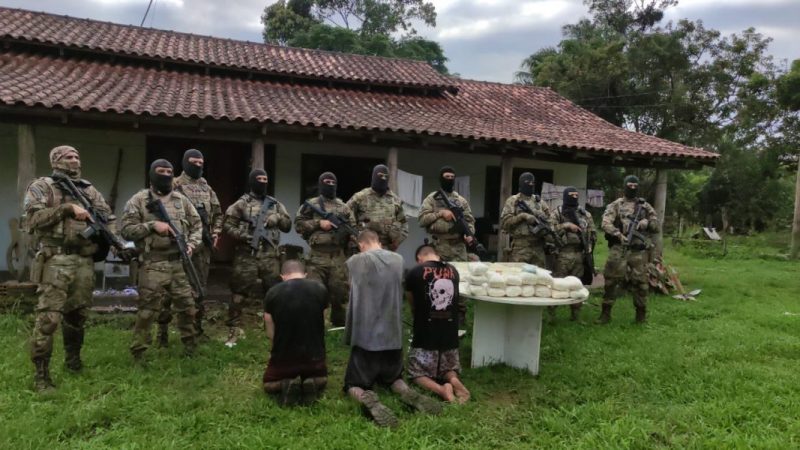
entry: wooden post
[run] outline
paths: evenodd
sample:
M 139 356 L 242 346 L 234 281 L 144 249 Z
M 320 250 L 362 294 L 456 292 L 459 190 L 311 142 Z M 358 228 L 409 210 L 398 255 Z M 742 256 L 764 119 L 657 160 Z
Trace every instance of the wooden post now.
M 506 200 L 512 195 L 513 157 L 507 153 L 502 155 L 501 164 L 501 178 L 499 208 L 498 218 L 501 213 Z M 498 232 L 498 261 L 505 261 L 505 257 L 504 253 L 505 248 L 508 243 L 508 235 L 500 228 Z
M 655 203 L 654 207 L 658 216 L 658 219 L 660 224 L 659 231 L 656 237 L 656 241 L 655 256 L 661 256 L 663 251 L 663 229 L 665 221 L 665 211 L 667 196 L 668 174 L 667 169 L 658 169 L 657 171 L 655 191 Z
M 800 257 L 800 153 L 798 153 L 798 165 L 795 196 L 794 213 L 793 221 L 791 242 L 790 257 L 794 259 Z
M 389 189 L 396 194 L 398 186 L 397 182 L 398 166 L 398 149 L 395 147 L 390 147 L 388 152 L 387 159 L 387 166 L 389 170 Z
M 264 140 L 260 137 L 252 140 L 251 155 L 251 169 L 264 169 L 265 161 L 264 149 L 265 147 Z
M 32 126 L 27 124 L 22 124 L 18 126 L 18 158 L 17 181 L 17 206 L 20 213 L 18 217 L 22 217 L 23 212 L 23 199 L 28 186 L 35 176 L 36 168 L 35 148 L 34 131 Z M 15 242 L 11 241 L 12 251 L 11 253 L 13 261 L 15 274 L 19 282 L 26 279 L 30 262 L 29 241 L 27 233 L 15 233 L 13 229 L 11 234 L 19 237 Z M 7 269 L 12 270 L 10 266 Z

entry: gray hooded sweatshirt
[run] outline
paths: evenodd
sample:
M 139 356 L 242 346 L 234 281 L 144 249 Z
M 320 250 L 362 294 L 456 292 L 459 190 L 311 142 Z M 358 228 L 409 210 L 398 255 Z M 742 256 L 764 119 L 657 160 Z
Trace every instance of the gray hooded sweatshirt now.
M 402 318 L 401 314 L 403 294 L 402 278 L 403 274 L 403 259 L 401 255 L 384 249 L 378 249 L 356 254 L 346 261 L 350 278 L 350 293 L 346 319 L 345 344 L 352 346 L 357 346 L 369 351 L 397 350 L 402 348 Z

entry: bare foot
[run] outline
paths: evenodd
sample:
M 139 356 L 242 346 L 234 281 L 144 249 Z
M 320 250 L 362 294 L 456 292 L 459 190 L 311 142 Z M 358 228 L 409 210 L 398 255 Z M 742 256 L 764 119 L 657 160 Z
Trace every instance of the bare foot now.
M 448 402 L 453 402 L 456 398 L 454 394 L 454 386 L 449 383 L 445 383 L 443 386 L 443 392 L 440 394 L 445 401 Z
M 462 404 L 466 403 L 470 398 L 471 395 L 464 385 L 459 382 L 453 382 L 453 388 L 457 403 Z

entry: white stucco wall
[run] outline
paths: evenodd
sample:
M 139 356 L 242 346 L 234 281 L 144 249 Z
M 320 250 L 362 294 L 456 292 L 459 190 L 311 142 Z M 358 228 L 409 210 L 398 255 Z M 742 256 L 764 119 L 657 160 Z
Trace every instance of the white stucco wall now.
M 124 148 L 123 166 L 120 179 L 116 213 L 120 213 L 126 200 L 143 187 L 146 174 L 146 145 L 144 133 L 122 132 L 63 127 L 35 127 L 34 132 L 37 156 L 36 175 L 43 176 L 50 172 L 48 151 L 56 145 L 69 144 L 77 147 L 81 153 L 84 175 L 108 198 L 113 180 L 118 148 Z M 471 205 L 476 218 L 484 215 L 484 193 L 486 181 L 486 166 L 500 166 L 500 156 L 458 153 L 443 153 L 422 149 L 400 148 L 397 156 L 400 170 L 424 176 L 424 189 L 427 194 L 437 188 L 439 170 L 444 164 L 453 166 L 459 176 L 470 175 Z M 299 205 L 302 154 L 321 154 L 386 159 L 388 148 L 377 146 L 349 146 L 322 141 L 313 144 L 290 141 L 271 141 L 267 139 L 267 143 L 276 145 L 276 172 L 272 177 L 275 181 L 275 194 L 293 215 Z M 0 179 L 6 180 L 0 187 L 0 201 L 3 207 L 0 213 L 0 248 L 4 253 L 10 242 L 8 220 L 20 213 L 16 198 L 17 147 L 17 125 L 0 123 Z M 554 183 L 586 187 L 586 166 L 521 159 L 514 160 L 514 167 L 554 170 Z M 419 227 L 415 218 L 409 218 L 410 236 L 399 250 L 409 265 L 413 263 L 413 251 L 425 237 L 424 230 Z M 282 237 L 281 242 L 305 246 L 304 240 L 293 231 Z M 5 258 L 0 258 L 0 270 L 6 270 Z M 338 172 L 339 177 L 348 175 Z M 364 180 L 365 187 L 369 180 Z
M 401 148 L 398 153 L 398 167 L 404 171 L 423 176 L 423 186 L 426 194 L 438 188 L 438 177 L 440 168 L 445 165 L 452 165 L 459 176 L 470 175 L 471 207 L 476 217 L 482 217 L 484 213 L 484 194 L 486 179 L 486 166 L 500 166 L 500 156 L 474 154 L 434 152 L 429 150 Z M 388 148 L 365 146 L 347 146 L 322 142 L 313 144 L 282 141 L 273 142 L 276 146 L 275 196 L 285 202 L 287 208 L 293 214 L 299 206 L 292 203 L 300 196 L 301 154 L 319 154 L 374 158 L 387 158 Z M 586 187 L 587 166 L 580 165 L 546 162 L 520 158 L 514 160 L 514 167 L 554 170 L 554 183 Z M 407 265 L 413 264 L 413 253 L 417 246 L 421 244 L 426 235 L 423 229 L 419 227 L 416 218 L 409 218 L 409 237 L 398 250 L 404 257 Z M 306 247 L 305 243 L 297 233 L 292 231 L 282 237 L 281 242 Z M 339 173 L 338 178 L 347 175 Z
M 84 176 L 108 199 L 112 186 L 116 165 L 118 149 L 123 148 L 123 162 L 119 183 L 115 213 L 120 214 L 126 200 L 142 187 L 145 179 L 145 138 L 144 134 L 63 127 L 53 127 L 35 126 L 34 131 L 34 138 L 36 149 L 36 176 L 44 176 L 50 173 L 49 158 L 49 150 L 58 145 L 66 144 L 74 146 L 80 151 Z M 0 179 L 5 180 L 0 187 L 0 248 L 4 254 L 10 242 L 8 221 L 21 212 L 16 198 L 17 164 L 17 125 L 0 123 Z M 0 270 L 7 270 L 5 258 L 0 259 Z

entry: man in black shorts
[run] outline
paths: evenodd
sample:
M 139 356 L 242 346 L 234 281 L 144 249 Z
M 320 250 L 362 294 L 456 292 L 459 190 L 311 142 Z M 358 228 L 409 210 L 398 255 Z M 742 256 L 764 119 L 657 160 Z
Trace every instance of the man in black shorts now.
M 267 334 L 272 343 L 270 358 L 263 377 L 263 384 L 265 392 L 278 395 L 278 402 L 285 406 L 295 404 L 300 400 L 306 404 L 313 403 L 324 389 L 327 383 L 327 375 L 325 342 L 324 311 L 327 307 L 327 291 L 321 283 L 307 279 L 304 265 L 296 260 L 288 260 L 281 266 L 281 277 L 283 281 L 272 287 L 266 294 L 264 305 L 264 318 Z
M 442 261 L 432 246 L 426 244 L 419 247 L 416 252 L 417 265 L 407 275 L 405 281 L 406 290 L 411 293 L 411 307 L 413 314 L 413 339 L 408 355 L 408 376 L 418 385 L 437 394 L 446 401 L 464 403 L 470 398 L 470 394 L 458 377 L 460 371 L 458 325 L 459 274 L 453 266 Z
M 440 413 L 442 409 L 440 404 L 410 388 L 402 379 L 403 364 L 402 357 L 402 295 L 403 258 L 398 254 L 382 248 L 377 234 L 371 230 L 364 230 L 359 234 L 358 243 L 360 252 L 347 260 L 350 279 L 350 299 L 347 312 L 345 334 L 345 343 L 352 347 L 345 376 L 344 391 L 361 404 L 379 426 L 396 426 L 398 421 L 393 412 L 380 402 L 377 395 L 372 389 L 376 383 L 388 386 L 405 403 L 420 411 L 436 414 Z

